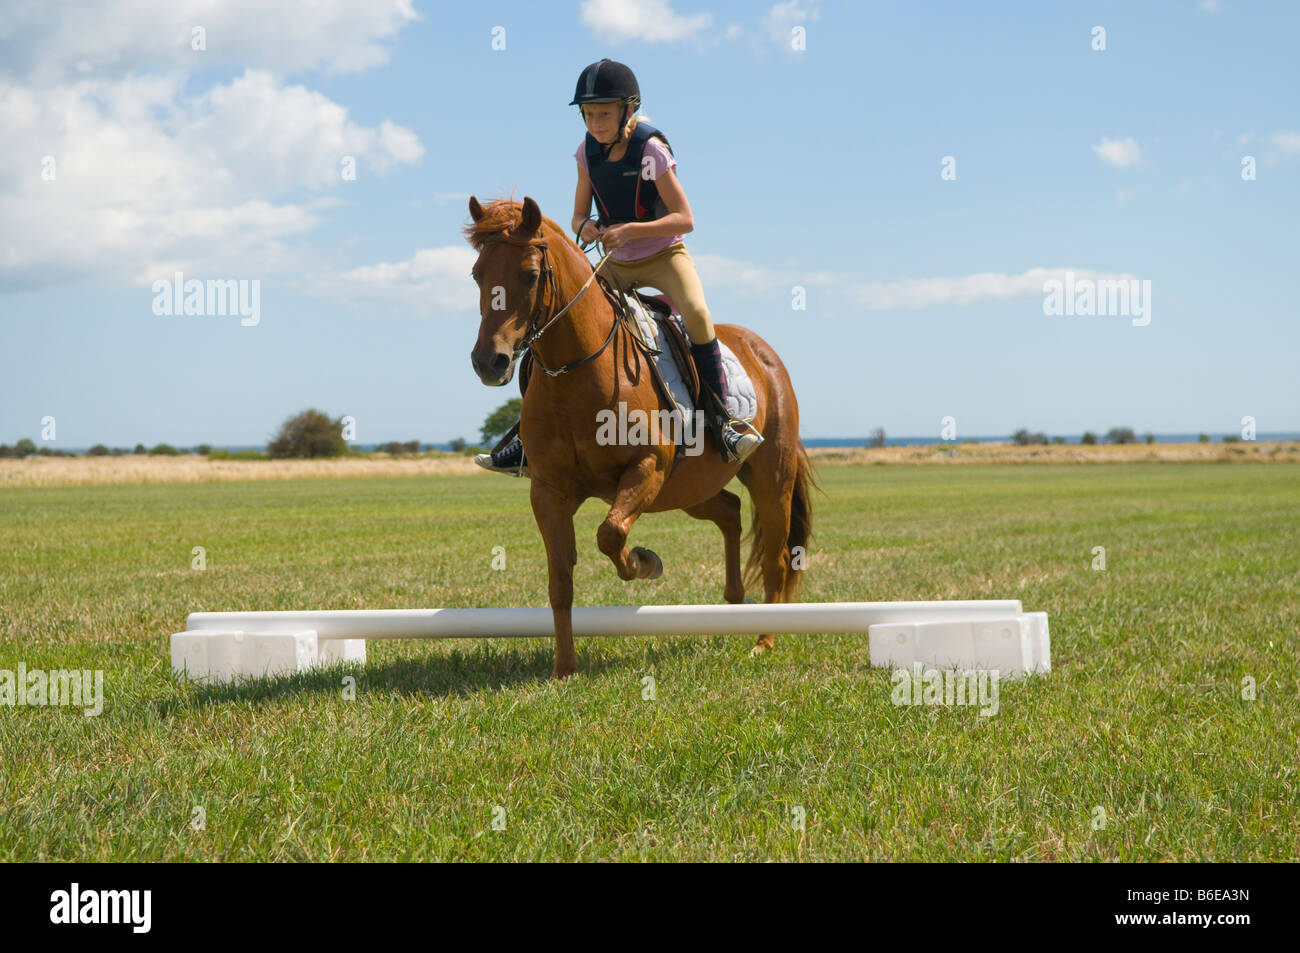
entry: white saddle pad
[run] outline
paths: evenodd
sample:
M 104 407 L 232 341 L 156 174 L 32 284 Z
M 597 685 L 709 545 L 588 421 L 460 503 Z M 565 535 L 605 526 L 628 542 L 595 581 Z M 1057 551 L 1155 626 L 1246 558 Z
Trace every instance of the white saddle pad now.
M 690 399 L 687 386 L 666 342 L 661 340 L 659 324 L 635 295 L 629 294 L 627 298 L 634 311 L 644 339 L 662 352 L 655 357 L 659 370 L 676 402 L 684 421 L 694 422 L 694 404 Z M 719 339 L 719 343 L 728 392 L 725 404 L 728 415 L 744 421 L 752 421 L 756 413 L 757 403 L 754 385 L 744 367 L 731 349 Z M 678 314 L 674 313 L 671 317 L 680 326 L 687 340 L 693 343 Z

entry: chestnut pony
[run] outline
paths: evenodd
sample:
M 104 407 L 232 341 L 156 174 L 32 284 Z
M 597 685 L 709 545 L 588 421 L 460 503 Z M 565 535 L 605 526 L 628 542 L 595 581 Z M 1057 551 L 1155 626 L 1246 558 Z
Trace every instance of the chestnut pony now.
M 738 604 L 761 573 L 767 603 L 791 601 L 801 576 L 792 566 L 792 549 L 808 546 L 812 525 L 809 461 L 798 434 L 798 404 L 787 372 L 774 350 L 756 333 L 735 325 L 715 324 L 716 333 L 742 361 L 757 390 L 757 412 L 753 422 L 766 440 L 743 464 L 725 462 L 710 439 L 699 454 L 676 460 L 669 434 L 648 445 L 601 445 L 597 413 L 625 403 L 629 421 L 637 409 L 651 416 L 659 411 L 660 397 L 629 330 L 593 280 L 591 262 L 558 224 L 542 215 L 535 201 L 496 200 L 484 207 L 472 196 L 466 237 L 479 254 L 472 273 L 480 288 L 481 323 L 470 359 L 483 384 L 500 387 L 511 381 L 519 355 L 531 347 L 534 363 L 522 405 L 520 431 L 531 479 L 531 506 L 546 547 L 555 636 L 554 677 L 570 676 L 577 668 L 571 625 L 573 566 L 577 559 L 573 516 L 585 498 L 599 497 L 612 507 L 596 533 L 598 546 L 625 580 L 658 578 L 662 571 L 661 559 L 648 549 L 624 546 L 640 514 L 678 509 L 716 524 L 724 535 L 726 601 Z M 742 525 L 740 497 L 724 489 L 735 475 L 748 488 L 754 508 L 752 545 L 743 581 L 739 557 Z M 774 647 L 771 634 L 758 638 L 757 652 Z

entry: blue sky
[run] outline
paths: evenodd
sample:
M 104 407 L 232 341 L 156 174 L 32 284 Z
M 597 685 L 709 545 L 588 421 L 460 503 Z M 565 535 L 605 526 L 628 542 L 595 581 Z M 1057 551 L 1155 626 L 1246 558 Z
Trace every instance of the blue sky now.
M 483 388 L 468 362 L 478 322 L 471 252 L 461 237 L 468 196 L 532 195 L 551 218 L 568 223 L 583 125 L 569 101 L 579 70 L 604 55 L 628 63 L 640 77 L 645 112 L 672 140 L 697 227 L 688 237 L 715 321 L 750 325 L 783 355 L 799 396 L 804 437 L 937 434 L 943 416 L 955 417 L 959 437 L 1008 433 L 1022 426 L 1064 435 L 1128 424 L 1140 432 L 1235 431 L 1249 414 L 1262 432 L 1300 430 L 1300 333 L 1294 283 L 1300 189 L 1299 7 L 1292 3 L 738 3 L 620 0 L 566 4 L 269 2 L 103 4 L 9 5 L 0 34 L 0 444 L 40 435 L 42 417 L 57 419 L 56 446 L 261 443 L 287 415 L 310 406 L 357 419 L 358 441 L 474 439 L 485 414 L 518 390 Z M 1043 281 L 1064 273 L 1151 281 L 1150 324 L 1136 327 L 1130 317 L 1044 315 Z M 245 328 L 236 316 L 156 316 L 150 283 L 180 270 L 189 278 L 260 280 L 260 323 Z M 339 175 L 342 156 L 355 156 L 356 180 Z M 807 310 L 791 309 L 793 287 L 806 288 Z M 807 48 L 791 50 L 792 28 L 803 27 Z M 1254 157 L 1256 179 L 1242 179 L 1243 157 Z M 956 178 L 941 177 L 945 155 L 954 158 Z M 1105 50 L 1094 50 L 1094 27 L 1105 28 Z

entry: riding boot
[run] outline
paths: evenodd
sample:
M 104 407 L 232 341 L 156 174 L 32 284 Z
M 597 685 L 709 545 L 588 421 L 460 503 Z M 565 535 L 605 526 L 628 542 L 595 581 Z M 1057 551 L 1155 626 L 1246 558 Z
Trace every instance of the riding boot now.
M 745 434 L 733 427 L 726 410 L 726 401 L 728 394 L 720 346 L 716 337 L 707 342 L 691 345 L 691 353 L 701 381 L 701 408 L 720 453 L 727 462 L 741 462 L 762 444 L 764 438 L 751 426 Z
M 698 372 L 701 384 L 710 389 L 724 405 L 727 395 L 725 375 L 721 352 L 716 336 L 707 342 L 691 345 L 691 353 Z

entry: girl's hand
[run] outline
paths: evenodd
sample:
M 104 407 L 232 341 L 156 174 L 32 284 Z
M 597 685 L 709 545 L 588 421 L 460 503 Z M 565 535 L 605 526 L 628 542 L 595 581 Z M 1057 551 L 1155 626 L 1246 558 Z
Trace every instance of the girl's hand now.
M 588 219 L 583 225 L 578 236 L 584 244 L 588 244 L 600 237 L 601 231 L 595 221 Z
M 601 233 L 601 240 L 607 248 L 614 249 L 625 245 L 630 241 L 635 239 L 634 223 L 624 223 L 604 229 Z

